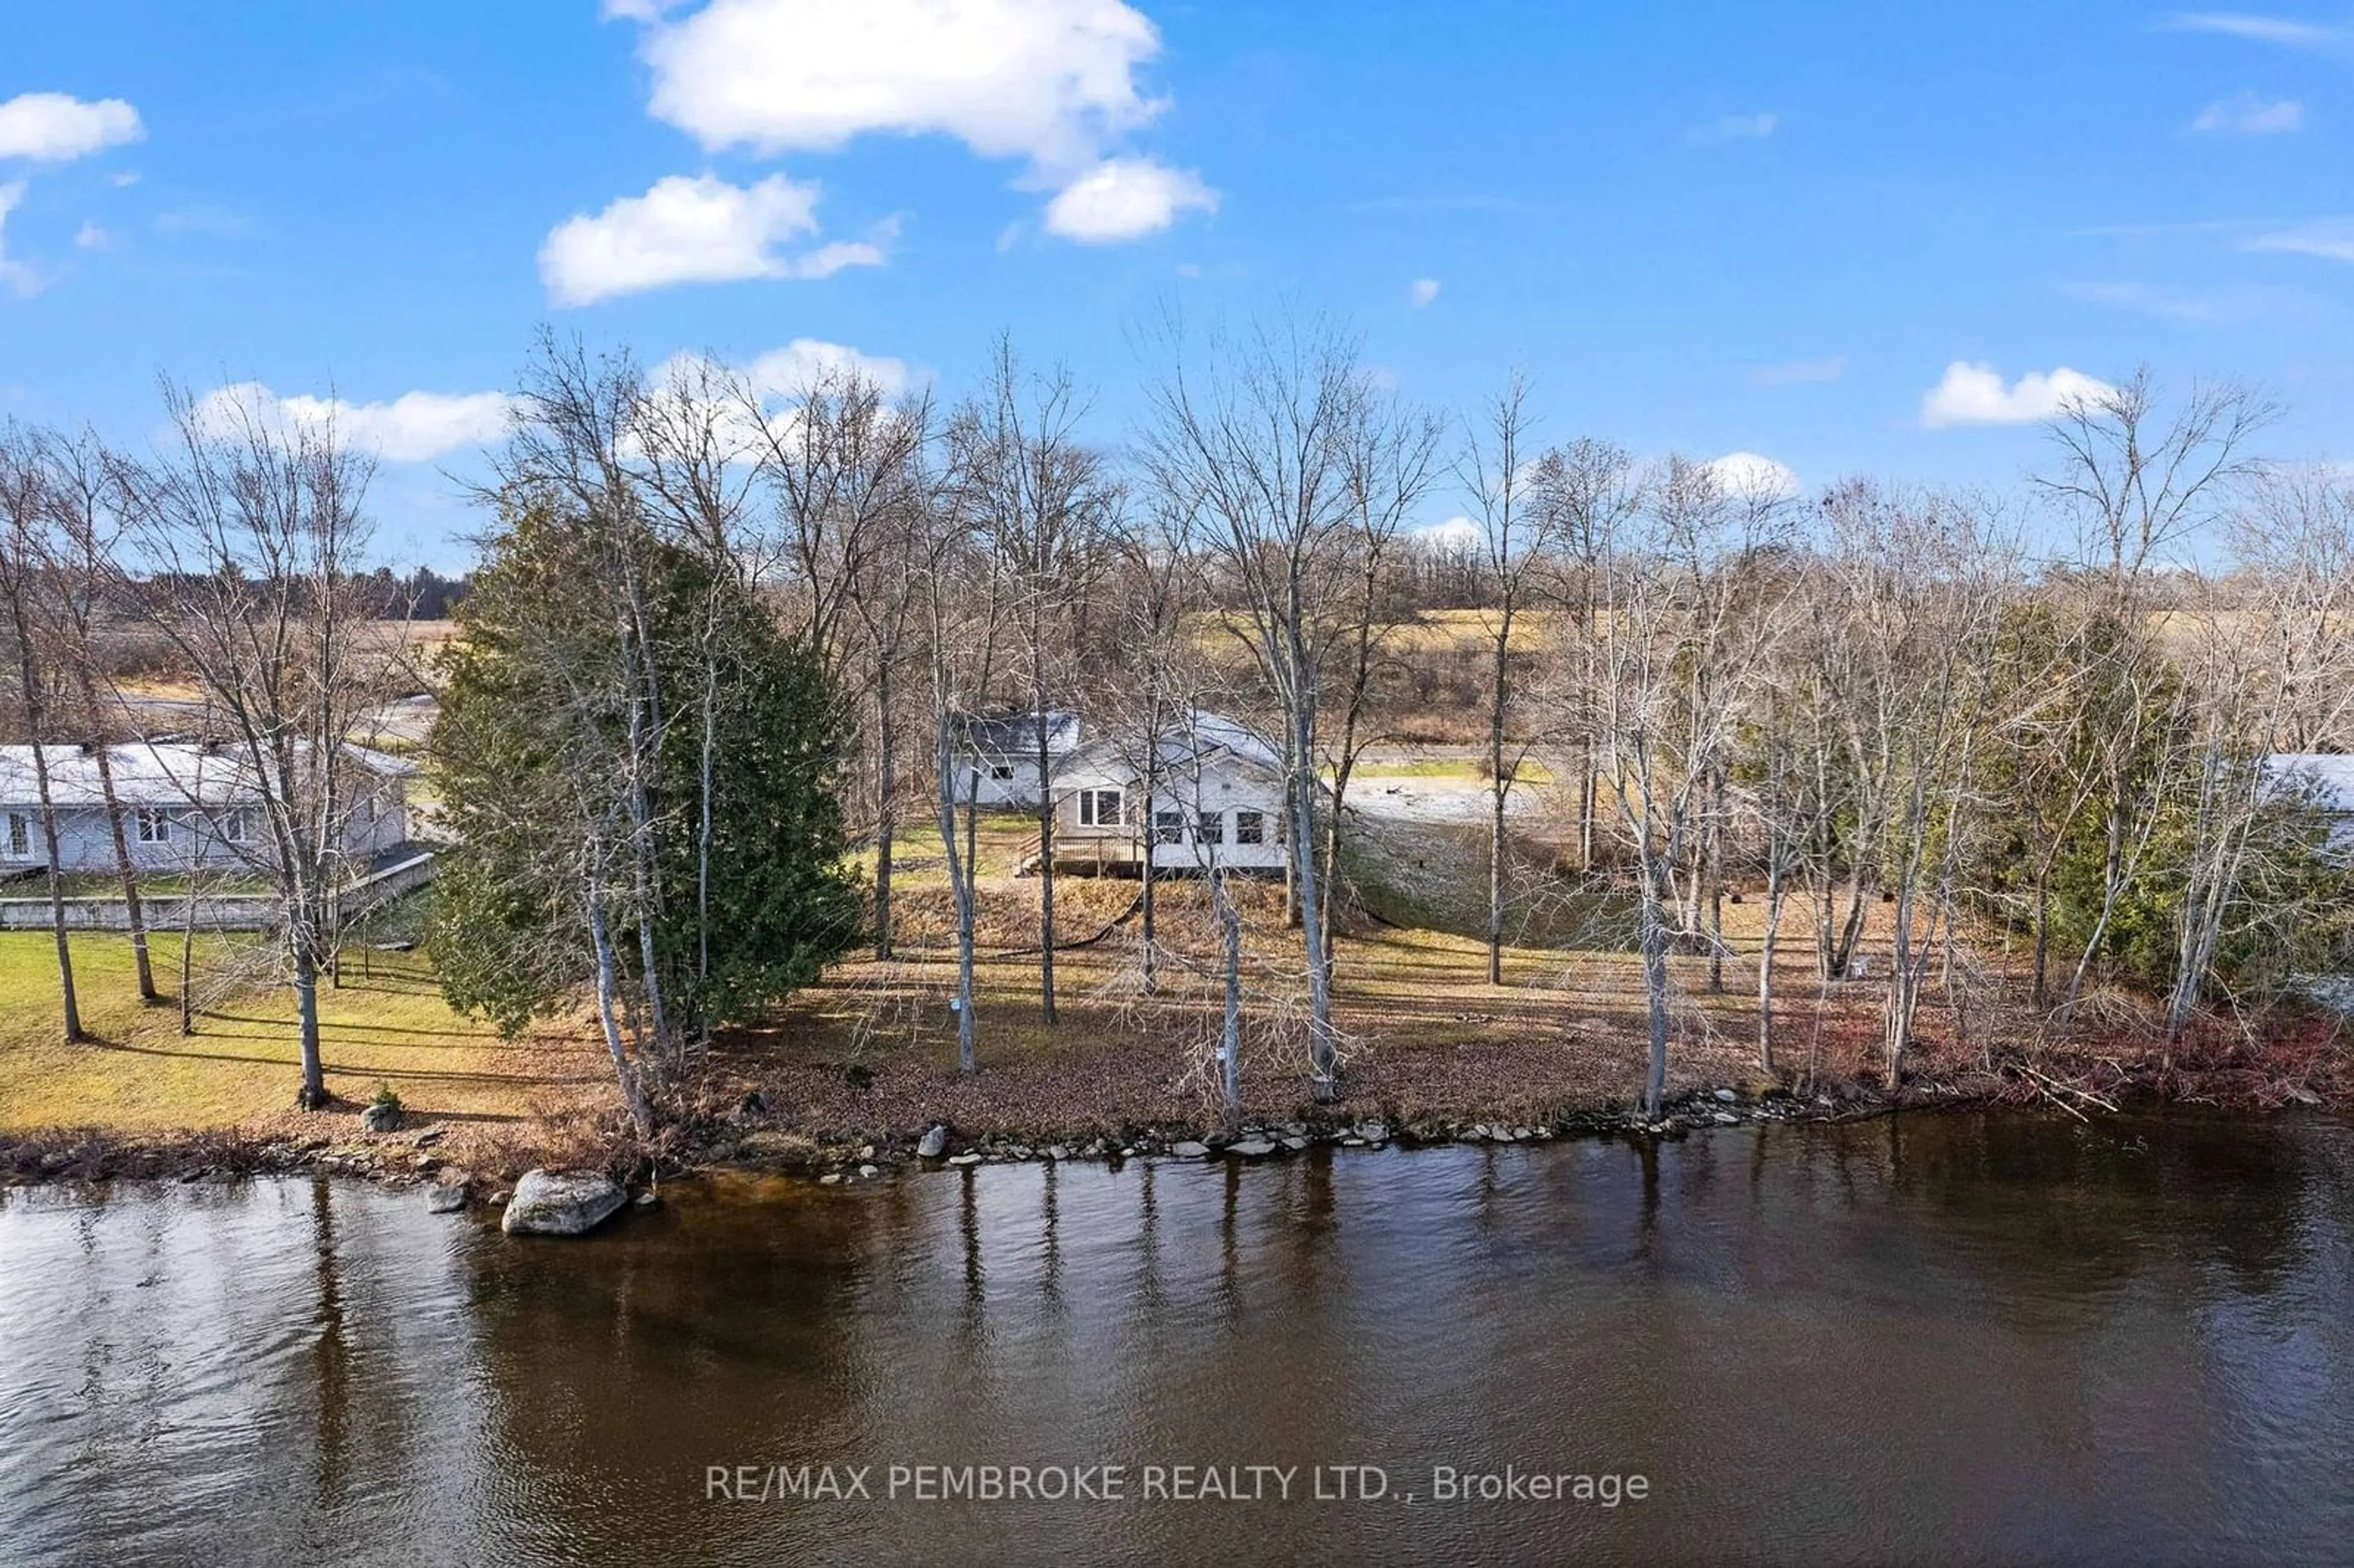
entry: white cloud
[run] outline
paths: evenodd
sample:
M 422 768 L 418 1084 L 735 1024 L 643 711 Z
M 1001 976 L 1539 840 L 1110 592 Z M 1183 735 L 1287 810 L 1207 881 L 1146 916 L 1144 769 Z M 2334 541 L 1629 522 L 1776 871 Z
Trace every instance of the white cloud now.
M 504 433 L 514 400 L 502 391 L 453 395 L 413 391 L 388 401 L 362 404 L 302 395 L 281 397 L 262 383 L 249 381 L 217 387 L 199 399 L 196 412 L 202 426 L 217 433 L 234 433 L 249 419 L 270 430 L 323 429 L 331 426 L 339 442 L 392 462 L 422 461 L 493 441 Z
M 2161 25 L 2169 30 L 2214 34 L 2314 53 L 2341 53 L 2354 47 L 2354 27 L 2310 23 L 2289 18 L 2237 12 L 2207 12 L 2175 15 Z
M 1049 232 L 1086 244 L 1115 243 L 1166 229 L 1183 210 L 1214 211 L 1219 198 L 1193 172 L 1171 168 L 1144 158 L 1115 158 L 1099 163 L 1067 185 L 1047 206 L 1044 224 Z
M 1458 515 L 1437 524 L 1412 530 L 1410 535 L 1413 540 L 1433 549 L 1450 551 L 1476 549 L 1485 546 L 1486 535 L 1480 524 L 1465 515 Z
M 857 372 L 887 397 L 895 397 L 920 376 L 905 361 L 814 338 L 799 338 L 735 366 L 696 351 L 680 351 L 653 367 L 644 380 L 656 404 L 684 412 L 690 419 L 707 417 L 729 446 L 731 458 L 754 451 L 769 438 L 791 441 L 801 423 L 802 397 L 822 381 Z M 625 449 L 642 453 L 635 434 L 623 437 Z
M 5 229 L 9 215 L 21 201 L 27 187 L 23 181 L 0 185 L 0 287 L 21 296 L 30 296 L 44 287 L 45 280 L 28 264 L 9 260 L 6 249 Z
M 2242 249 L 2251 251 L 2295 254 L 2354 263 L 2354 219 L 2339 217 L 2321 220 L 2254 236 L 2243 242 Z
M 1990 365 L 1956 361 L 1948 366 L 1939 383 L 1925 396 L 1921 412 L 1922 424 L 1933 428 L 1961 425 L 2029 423 L 2047 419 L 2074 405 L 2113 396 L 2114 388 L 2098 379 L 2062 366 L 2048 373 L 2029 372 L 2007 387 L 1999 371 Z
M 2303 104 L 2296 100 L 2267 101 L 2252 92 L 2243 92 L 2210 103 L 2190 123 L 2189 129 L 2196 132 L 2224 132 L 2241 134 L 2277 134 L 2300 130 L 2304 121 Z
M 1736 450 L 1700 465 L 1728 494 L 1762 500 L 1788 498 L 1798 493 L 1802 485 L 1796 471 L 1778 461 L 1753 452 Z
M 144 128 L 135 108 L 119 98 L 87 102 L 58 92 L 28 92 L 0 103 L 0 159 L 63 162 L 80 158 L 112 146 L 137 142 L 144 137 Z
M 93 221 L 85 221 L 75 235 L 73 242 L 77 248 L 86 249 L 99 249 L 108 248 L 113 238 L 110 232 Z
M 1696 144 L 1709 144 L 1743 140 L 1761 140 L 1772 136 L 1778 127 L 1780 116 L 1771 111 L 1747 115 L 1727 115 L 1712 122 L 1690 128 L 1686 133 L 1687 140 Z
M 783 346 L 757 355 L 738 366 L 728 366 L 695 351 L 682 351 L 663 361 L 647 375 L 648 385 L 658 387 L 669 385 L 684 372 L 691 380 L 696 371 L 706 368 L 726 375 L 739 375 L 754 393 L 765 398 L 797 396 L 821 379 L 857 371 L 888 395 L 903 391 L 914 378 L 907 363 L 897 357 L 872 355 L 853 346 L 809 337 L 795 337 Z
M 1417 309 L 1426 307 L 1437 298 L 1441 289 L 1439 281 L 1428 278 L 1414 280 L 1409 290 L 1409 300 L 1412 306 Z
M 794 256 L 781 250 L 789 242 L 815 233 L 818 187 L 775 175 L 744 188 L 708 175 L 664 177 L 641 196 L 617 198 L 598 215 L 577 215 L 551 230 L 539 254 L 540 277 L 557 305 L 579 305 L 618 295 L 684 282 L 825 277 L 847 266 L 882 264 L 885 253 L 876 241 L 832 242 Z
M 1158 53 L 1161 39 L 1150 20 L 1119 0 L 714 0 L 675 22 L 646 15 L 667 7 L 623 0 L 608 9 L 650 22 L 642 51 L 653 74 L 651 111 L 714 150 L 743 146 L 764 154 L 838 148 L 861 133 L 949 133 L 986 157 L 1025 156 L 1043 170 L 1066 173 L 1093 159 L 1106 143 L 1148 122 L 1161 107 L 1140 93 L 1133 72 Z
M 896 357 L 871 355 L 844 344 L 804 337 L 792 339 L 786 346 L 755 357 L 745 369 L 755 388 L 762 394 L 789 396 L 801 391 L 817 379 L 857 370 L 888 395 L 905 390 L 912 378 L 907 363 Z
M 863 134 L 949 135 L 981 157 L 1022 159 L 1026 186 L 1058 190 L 1044 214 L 1048 231 L 1087 243 L 1112 243 L 1162 230 L 1186 211 L 1214 211 L 1217 196 L 1196 175 L 1118 150 L 1123 139 L 1155 118 L 1165 105 L 1141 90 L 1137 73 L 1159 54 L 1161 39 L 1150 20 L 1122 0 L 713 0 L 691 7 L 676 0 L 605 0 L 605 15 L 635 20 L 645 27 L 641 51 L 652 72 L 651 114 L 692 134 L 708 151 L 745 149 L 763 155 L 837 150 Z

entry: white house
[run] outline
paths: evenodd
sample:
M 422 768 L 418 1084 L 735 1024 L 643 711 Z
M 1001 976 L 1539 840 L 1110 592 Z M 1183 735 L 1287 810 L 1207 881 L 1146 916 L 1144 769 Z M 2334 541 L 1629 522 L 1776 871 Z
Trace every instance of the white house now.
M 109 746 L 103 753 L 115 800 L 124 813 L 124 839 L 134 864 L 151 872 L 267 865 L 274 854 L 260 807 L 261 792 L 242 747 L 141 743 Z M 54 743 L 41 747 L 57 818 L 61 871 L 113 872 L 117 863 L 100 768 L 99 747 Z M 345 854 L 357 865 L 409 842 L 407 782 L 416 770 L 413 762 L 366 747 L 349 745 L 351 803 L 344 832 Z M 33 746 L 0 745 L 0 869 L 48 864 Z
M 1217 865 L 1246 871 L 1280 872 L 1288 859 L 1282 756 L 1275 747 L 1237 721 L 1197 709 L 1179 715 L 1148 744 L 1142 736 L 1101 737 L 1084 746 L 1067 760 L 1056 777 L 1055 830 L 1062 854 L 1084 861 L 1090 853 L 1108 865 L 1132 866 L 1149 851 L 1155 870 L 1198 872 Z M 1149 758 L 1154 781 L 1148 800 L 1145 782 Z
M 1081 745 L 1079 716 L 1062 710 L 1018 711 L 965 715 L 960 722 L 961 735 L 955 794 L 958 803 L 982 807 L 1036 808 L 1044 789 L 1053 784 L 1065 760 Z M 1040 736 L 1044 730 L 1047 772 L 1042 780 L 1040 766 Z
M 2336 754 L 2274 754 L 2264 760 L 2267 775 L 2294 788 L 2310 790 L 2314 804 L 2334 819 L 2330 843 L 2338 849 L 2354 848 L 2354 756 Z

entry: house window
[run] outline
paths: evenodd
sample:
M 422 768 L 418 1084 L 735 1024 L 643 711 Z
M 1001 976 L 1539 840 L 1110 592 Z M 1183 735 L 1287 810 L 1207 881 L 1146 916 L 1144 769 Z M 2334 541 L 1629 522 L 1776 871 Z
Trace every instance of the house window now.
M 1119 826 L 1122 819 L 1122 792 L 1117 789 L 1079 791 L 1079 821 L 1082 826 Z
M 1257 845 L 1264 842 L 1264 816 L 1260 811 L 1243 810 L 1235 812 L 1235 843 L 1240 844 Z
M 1182 843 L 1183 836 L 1183 813 L 1176 810 L 1162 810 L 1155 813 L 1154 821 L 1155 828 L 1154 838 L 1157 842 L 1170 844 Z
M 171 840 L 171 821 L 169 816 L 159 808 L 143 807 L 136 811 L 135 823 L 138 842 L 148 844 L 168 843 Z
M 1014 769 L 1011 765 L 1001 764 L 991 767 L 990 776 L 992 779 L 1001 781 L 1011 780 L 1014 776 Z
M 7 814 L 5 845 L 8 857 L 14 859 L 30 858 L 31 853 L 31 818 L 25 813 L 12 812 Z
M 235 808 L 227 812 L 222 821 L 222 834 L 226 842 L 241 844 L 250 842 L 252 828 L 251 812 L 249 808 Z
M 1205 811 L 1199 813 L 1196 822 L 1196 839 L 1201 843 L 1215 845 L 1224 843 L 1224 820 L 1222 812 Z

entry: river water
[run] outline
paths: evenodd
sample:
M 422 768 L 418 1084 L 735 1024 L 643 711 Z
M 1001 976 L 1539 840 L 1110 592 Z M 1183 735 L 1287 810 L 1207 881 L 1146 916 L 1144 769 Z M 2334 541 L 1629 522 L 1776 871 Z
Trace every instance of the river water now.
M 0 1193 L 0 1563 L 1155 1563 L 1204 1554 L 1287 1561 L 2354 1563 L 2354 1128 L 2335 1119 L 2057 1121 L 2016 1115 L 1895 1118 L 1843 1127 L 1742 1127 L 1655 1148 L 1609 1141 L 1318 1154 L 1268 1165 L 992 1166 L 837 1189 L 747 1179 L 684 1185 L 584 1242 L 511 1241 L 480 1220 L 427 1214 L 421 1194 L 313 1181 Z M 1587 1496 L 1442 1499 L 1446 1472 L 1500 1472 L 1590 1478 Z M 986 1466 L 1023 1467 L 1060 1500 L 933 1499 L 917 1492 L 988 1486 Z

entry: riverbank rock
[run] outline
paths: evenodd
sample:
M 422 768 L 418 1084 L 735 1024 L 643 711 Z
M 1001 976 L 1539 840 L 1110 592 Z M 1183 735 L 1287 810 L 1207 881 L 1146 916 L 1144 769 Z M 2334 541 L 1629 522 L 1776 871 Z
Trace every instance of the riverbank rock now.
M 1236 1157 L 1247 1159 L 1263 1158 L 1272 1153 L 1277 1146 L 1271 1141 L 1262 1137 L 1250 1137 L 1236 1141 L 1226 1146 L 1225 1152 Z
M 944 1124 L 935 1124 L 922 1135 L 917 1148 L 917 1157 L 925 1159 L 938 1159 L 942 1157 L 946 1150 L 949 1130 Z
M 1209 1152 L 1207 1146 L 1201 1142 L 1193 1140 L 1181 1140 L 1172 1145 L 1168 1152 L 1174 1158 L 1194 1160 L 1204 1158 Z
M 397 1103 L 376 1102 L 369 1105 L 362 1111 L 360 1119 L 363 1129 L 370 1133 L 383 1134 L 398 1130 L 402 1123 L 402 1110 Z
M 462 1181 L 436 1183 L 428 1191 L 428 1211 L 436 1213 L 444 1213 L 462 1211 L 466 1204 L 468 1194 L 468 1184 Z
M 627 1198 L 622 1189 L 600 1172 L 533 1170 L 522 1176 L 508 1202 L 502 1224 L 507 1234 L 578 1235 L 602 1223 L 623 1205 Z

